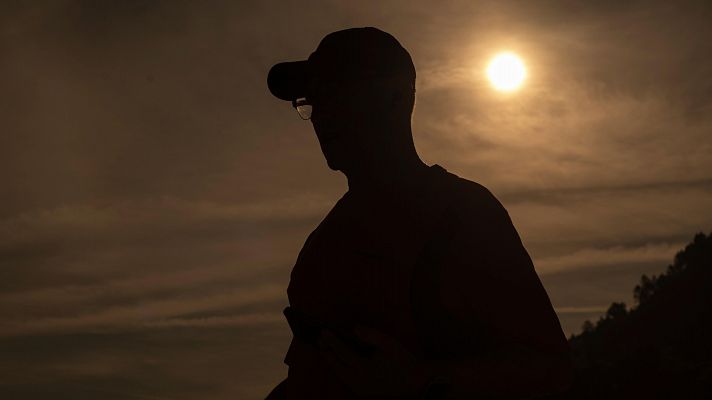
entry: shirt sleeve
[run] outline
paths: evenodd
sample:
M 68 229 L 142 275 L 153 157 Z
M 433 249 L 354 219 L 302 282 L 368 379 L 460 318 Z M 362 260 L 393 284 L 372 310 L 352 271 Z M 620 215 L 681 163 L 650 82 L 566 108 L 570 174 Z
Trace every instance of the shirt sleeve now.
M 548 353 L 568 352 L 568 344 L 547 294 L 536 273 L 532 262 L 507 212 L 498 200 L 486 189 L 478 185 L 476 189 L 469 192 L 449 212 L 453 226 L 450 239 L 440 258 L 440 296 L 443 305 L 450 315 L 482 341 L 482 347 L 489 349 L 516 344 Z

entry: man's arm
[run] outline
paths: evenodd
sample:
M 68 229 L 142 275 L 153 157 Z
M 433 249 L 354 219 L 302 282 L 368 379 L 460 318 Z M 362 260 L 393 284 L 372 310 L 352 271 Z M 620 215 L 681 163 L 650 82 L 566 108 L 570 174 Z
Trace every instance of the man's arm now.
M 484 189 L 466 202 L 472 206 L 455 207 L 451 220 L 457 222 L 450 241 L 437 261 L 440 272 L 440 311 L 447 313 L 470 338 L 478 340 L 476 352 L 468 345 L 454 351 L 457 356 L 428 362 L 418 358 L 393 337 L 374 329 L 359 325 L 354 333 L 376 350 L 370 355 L 360 354 L 324 329 L 317 343 L 319 356 L 338 380 L 360 398 L 419 398 L 433 378 L 440 378 L 448 389 L 443 399 L 510 398 L 531 397 L 561 391 L 569 385 L 571 374 L 567 343 L 547 295 L 534 270 L 532 263 L 503 206 Z
M 428 363 L 425 367 L 431 377 L 438 377 L 450 385 L 450 398 L 454 399 L 484 396 L 499 398 L 534 396 L 563 391 L 572 381 L 572 369 L 566 341 L 553 308 L 515 229 L 506 211 L 485 188 L 469 197 L 467 205 L 453 211 L 456 224 L 452 238 L 440 260 L 441 276 L 441 299 L 447 312 L 464 326 L 471 329 L 486 340 L 484 352 L 475 358 L 451 360 Z
M 509 399 L 535 397 L 560 392 L 569 387 L 573 378 L 570 358 L 565 354 L 558 355 L 537 352 L 525 347 L 517 348 L 497 349 L 488 355 L 474 359 L 451 360 L 436 362 L 430 362 L 425 365 L 428 382 L 444 382 L 446 386 L 445 393 L 436 399 L 451 400 L 481 398 Z

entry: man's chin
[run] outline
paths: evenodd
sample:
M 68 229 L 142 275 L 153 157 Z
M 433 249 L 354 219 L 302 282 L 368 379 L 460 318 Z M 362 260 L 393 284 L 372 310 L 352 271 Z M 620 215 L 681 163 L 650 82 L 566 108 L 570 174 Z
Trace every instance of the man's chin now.
M 326 159 L 328 167 L 332 170 L 335 171 L 340 171 L 341 169 L 341 168 L 336 162 L 332 160 Z
M 342 170 L 343 166 L 343 159 L 337 156 L 335 158 L 336 152 L 325 152 L 323 146 L 322 148 L 322 154 L 323 154 L 328 166 L 330 169 L 335 171 Z

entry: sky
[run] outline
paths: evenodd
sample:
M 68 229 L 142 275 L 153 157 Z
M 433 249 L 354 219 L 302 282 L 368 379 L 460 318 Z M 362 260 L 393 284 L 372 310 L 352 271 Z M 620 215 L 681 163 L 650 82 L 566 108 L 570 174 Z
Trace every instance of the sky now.
M 421 159 L 488 187 L 507 208 L 568 335 L 578 332 L 585 319 L 597 319 L 614 300 L 633 305 L 632 290 L 641 274 L 661 273 L 695 233 L 712 231 L 712 11 L 710 2 L 528 1 L 310 1 L 57 1 L 45 2 L 2 2 L 0 10 L 0 181 L 0 394 L 9 399 L 261 399 L 287 374 L 283 359 L 292 335 L 282 315 L 290 272 L 303 242 L 347 188 L 345 176 L 328 168 L 310 124 L 301 120 L 289 104 L 270 96 L 266 86 L 267 70 L 277 62 L 307 58 L 325 34 L 350 27 L 374 26 L 393 34 L 412 55 L 417 72 L 413 135 Z M 486 62 L 503 49 L 519 54 L 529 73 L 522 89 L 505 95 L 492 89 L 485 76 Z

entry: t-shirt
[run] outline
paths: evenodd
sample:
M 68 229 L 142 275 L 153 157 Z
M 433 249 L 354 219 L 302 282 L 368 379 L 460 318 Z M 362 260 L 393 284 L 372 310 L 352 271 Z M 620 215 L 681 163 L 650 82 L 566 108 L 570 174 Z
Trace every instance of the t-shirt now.
M 552 306 L 529 257 L 506 211 L 498 200 L 483 186 L 455 175 L 436 164 L 426 168 L 422 173 L 376 189 L 351 186 L 307 239 L 292 270 L 288 291 L 289 305 L 319 320 L 343 326 L 365 325 L 382 331 L 396 338 L 407 348 L 421 358 L 471 357 L 510 344 L 521 344 L 551 352 L 567 352 L 568 345 Z M 284 361 L 289 367 L 286 389 L 287 399 L 351 399 L 350 393 L 325 366 L 312 346 L 293 338 Z

